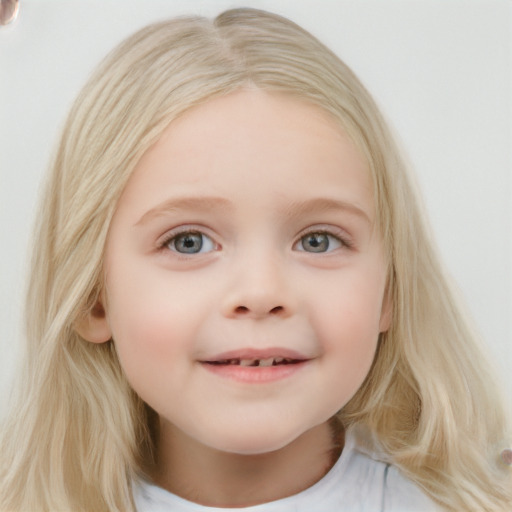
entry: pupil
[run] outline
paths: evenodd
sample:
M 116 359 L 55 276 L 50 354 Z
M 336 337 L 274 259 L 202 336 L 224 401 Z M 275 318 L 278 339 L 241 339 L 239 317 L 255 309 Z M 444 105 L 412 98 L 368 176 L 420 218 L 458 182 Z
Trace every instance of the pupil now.
M 328 236 L 322 233 L 313 233 L 315 234 L 308 235 L 302 243 L 305 250 L 309 250 L 311 252 L 324 252 L 328 249 L 329 243 Z M 306 244 L 309 247 L 305 247 Z
M 176 240 L 175 247 L 178 252 L 187 253 L 195 253 L 200 251 L 203 245 L 202 238 L 201 234 L 196 234 L 190 233 L 181 236 Z

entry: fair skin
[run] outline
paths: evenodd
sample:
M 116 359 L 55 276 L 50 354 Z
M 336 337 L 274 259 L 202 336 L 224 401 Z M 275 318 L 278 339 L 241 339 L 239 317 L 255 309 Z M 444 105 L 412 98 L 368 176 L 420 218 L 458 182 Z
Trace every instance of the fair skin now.
M 365 379 L 374 357 L 379 333 L 388 330 L 391 312 L 385 297 L 387 267 L 376 223 L 371 183 L 366 163 L 339 125 L 318 107 L 285 95 L 248 89 L 217 98 L 191 110 L 170 124 L 158 142 L 143 156 L 124 190 L 113 218 L 106 247 L 104 300 L 81 328 L 84 338 L 97 343 L 113 338 L 123 368 L 133 389 L 159 414 L 158 462 L 154 477 L 158 484 L 183 497 L 209 506 L 240 507 L 271 501 L 299 492 L 319 480 L 331 466 L 332 436 L 328 421 L 350 400 Z

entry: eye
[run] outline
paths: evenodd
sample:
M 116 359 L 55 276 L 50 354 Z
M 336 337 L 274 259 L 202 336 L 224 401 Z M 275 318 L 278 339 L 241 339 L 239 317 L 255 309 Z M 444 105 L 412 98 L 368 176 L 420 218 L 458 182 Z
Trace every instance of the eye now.
M 300 238 L 295 247 L 296 250 L 301 251 L 317 253 L 325 253 L 349 245 L 333 234 L 325 232 L 310 232 Z
M 195 254 L 211 252 L 215 249 L 215 244 L 212 239 L 203 233 L 196 231 L 184 231 L 169 238 L 161 245 L 172 251 L 183 254 Z

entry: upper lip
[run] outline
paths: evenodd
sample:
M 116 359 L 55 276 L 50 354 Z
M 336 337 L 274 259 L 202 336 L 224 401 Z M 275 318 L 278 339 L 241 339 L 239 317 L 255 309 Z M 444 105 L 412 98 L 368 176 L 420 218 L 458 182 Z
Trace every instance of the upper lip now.
M 260 360 L 274 358 L 279 358 L 288 359 L 296 361 L 304 361 L 310 359 L 310 358 L 294 350 L 278 347 L 271 348 L 259 349 L 250 348 L 246 348 L 228 351 L 217 354 L 211 357 L 207 357 L 200 362 L 216 362 L 236 359 L 241 360 Z

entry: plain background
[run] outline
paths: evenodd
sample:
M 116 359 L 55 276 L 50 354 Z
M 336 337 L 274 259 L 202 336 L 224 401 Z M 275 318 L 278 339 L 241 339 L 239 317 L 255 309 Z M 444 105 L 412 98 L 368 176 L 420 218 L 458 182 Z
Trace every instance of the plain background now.
M 130 33 L 147 23 L 179 14 L 196 13 L 212 16 L 227 8 L 245 5 L 271 10 L 290 17 L 329 45 L 358 75 L 373 94 L 394 129 L 417 175 L 440 251 L 448 269 L 460 289 L 502 377 L 509 376 L 512 362 L 512 4 L 507 0 L 260 0 L 233 1 L 159 0 L 20 0 L 20 16 L 14 24 L 0 29 L 0 415 L 4 415 L 10 386 L 20 359 L 22 338 L 21 319 L 28 256 L 38 248 L 30 246 L 30 235 L 40 183 L 70 103 L 95 65 L 113 46 Z

